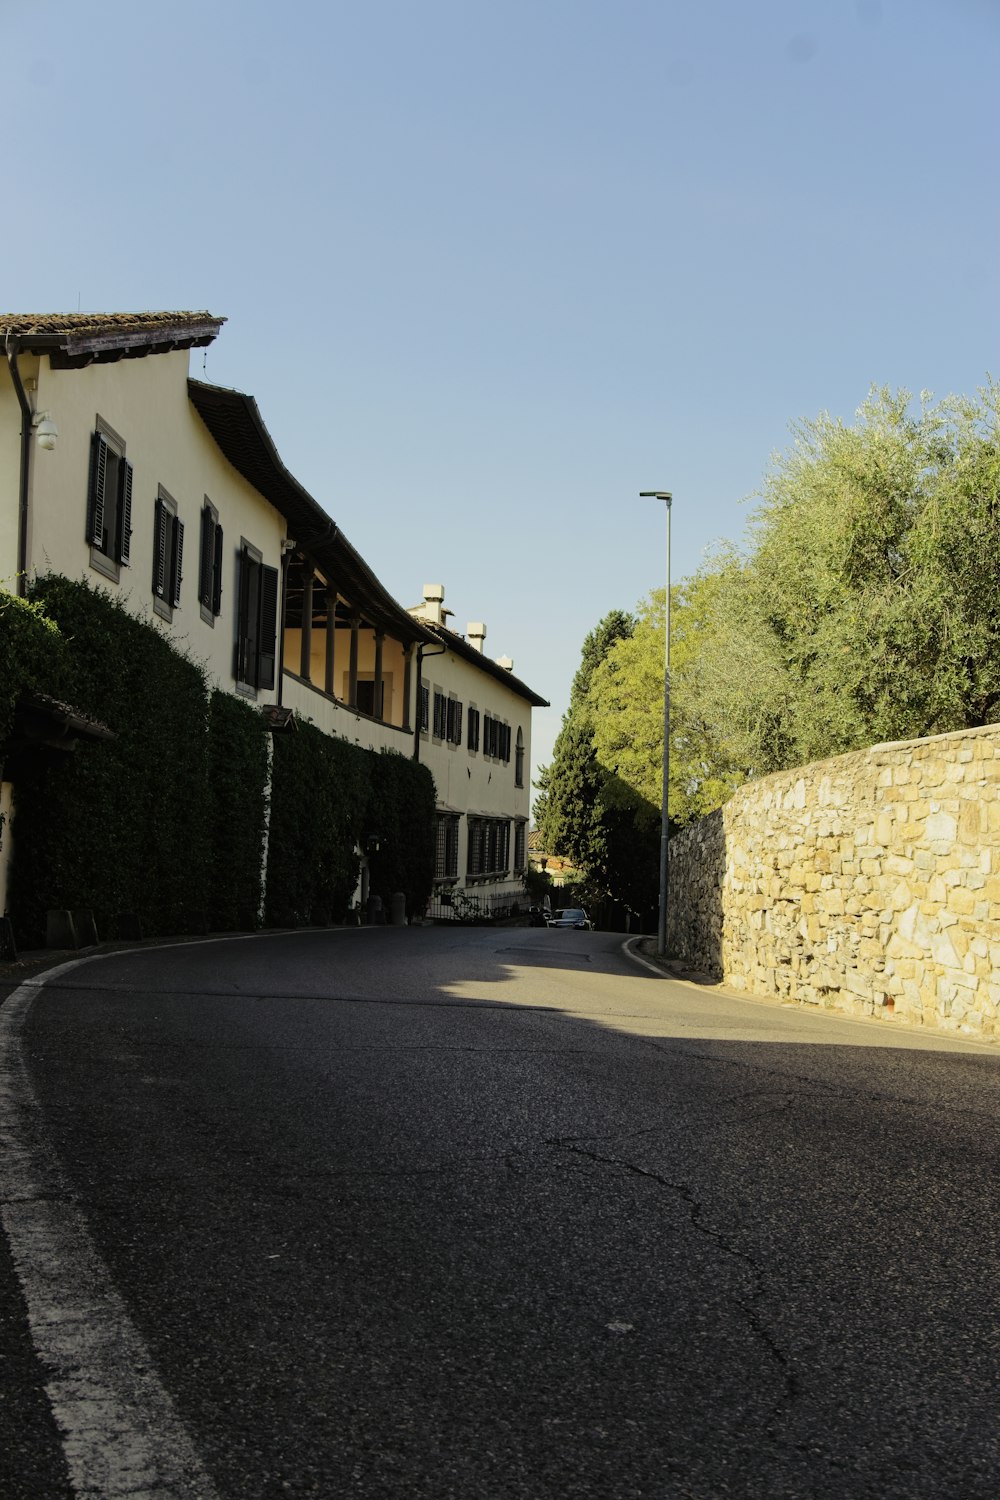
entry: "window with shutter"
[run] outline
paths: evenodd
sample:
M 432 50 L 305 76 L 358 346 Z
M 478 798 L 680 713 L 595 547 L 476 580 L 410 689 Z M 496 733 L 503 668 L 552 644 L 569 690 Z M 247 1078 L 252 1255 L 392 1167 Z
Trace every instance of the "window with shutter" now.
M 221 612 L 222 586 L 223 550 L 223 529 L 220 523 L 215 526 L 215 547 L 214 578 L 211 608 L 214 616 L 219 616 Z
M 91 442 L 86 521 L 86 539 L 91 549 L 91 566 L 113 581 L 119 581 L 121 565 L 128 566 L 130 559 L 132 485 L 133 469 L 125 457 L 125 441 L 98 415 Z
M 133 472 L 131 464 L 122 459 L 120 485 L 120 501 L 116 531 L 118 560 L 122 564 L 128 566 L 130 561 L 131 516 L 132 504 L 132 482 Z
M 278 572 L 276 568 L 265 565 L 261 570 L 262 574 L 260 596 L 261 609 L 258 636 L 259 644 L 256 679 L 256 687 L 268 690 L 273 689 L 275 681 L 277 630 Z
M 215 507 L 206 496 L 201 515 L 200 539 L 199 578 L 198 594 L 201 618 L 212 627 L 221 610 L 223 547 L 222 530 Z
M 184 563 L 184 522 L 177 517 L 177 502 L 160 484 L 153 510 L 153 612 L 162 619 L 174 619 L 174 610 L 180 603 L 180 586 Z
M 171 533 L 172 540 L 169 596 L 171 604 L 175 607 L 179 606 L 183 566 L 184 525 L 176 515 L 172 520 Z
M 524 787 L 524 739 L 522 729 L 518 726 L 515 751 L 515 786 Z M 523 862 L 517 868 L 523 868 Z
M 241 540 L 239 563 L 239 588 L 235 672 L 237 682 L 252 690 L 256 688 L 260 601 L 260 578 L 263 556 L 245 540 Z
M 478 751 L 480 739 L 480 713 L 478 709 L 470 707 L 468 714 L 467 748 L 471 751 Z
M 429 727 L 429 698 L 430 692 L 429 687 L 422 684 L 419 690 L 419 729 L 426 732 Z
M 154 612 L 161 618 L 171 621 L 173 610 L 180 602 L 183 556 L 184 526 L 177 516 L 177 504 L 164 488 L 160 486 L 154 509 L 152 584 Z
M 92 433 L 90 478 L 88 504 L 87 537 L 92 546 L 104 551 L 104 510 L 108 445 L 100 431 Z
M 260 551 L 241 538 L 240 548 L 237 629 L 234 657 L 234 674 L 238 683 L 248 690 L 273 689 L 275 683 L 279 578 L 277 568 L 264 565 Z

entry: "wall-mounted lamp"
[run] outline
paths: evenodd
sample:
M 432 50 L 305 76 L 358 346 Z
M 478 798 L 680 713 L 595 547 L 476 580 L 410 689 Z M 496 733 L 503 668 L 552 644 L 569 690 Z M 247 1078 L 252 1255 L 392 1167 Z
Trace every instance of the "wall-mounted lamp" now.
M 35 413 L 32 418 L 32 424 L 39 447 L 48 450 L 54 450 L 59 435 L 58 428 L 47 411 Z
M 297 543 L 294 539 L 286 538 L 281 542 L 281 550 L 283 556 L 290 554 L 297 548 Z

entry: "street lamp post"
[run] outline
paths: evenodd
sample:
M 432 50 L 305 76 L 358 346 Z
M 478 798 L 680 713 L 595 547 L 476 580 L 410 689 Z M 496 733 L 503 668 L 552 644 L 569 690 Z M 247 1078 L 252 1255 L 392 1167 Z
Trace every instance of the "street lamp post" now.
M 666 503 L 666 564 L 665 645 L 663 711 L 662 789 L 657 954 L 662 957 L 666 954 L 669 874 L 668 861 L 669 839 L 668 798 L 669 776 L 670 712 L 670 617 L 671 613 L 670 584 L 670 530 L 672 496 L 671 492 L 640 492 L 640 498 L 655 498 Z

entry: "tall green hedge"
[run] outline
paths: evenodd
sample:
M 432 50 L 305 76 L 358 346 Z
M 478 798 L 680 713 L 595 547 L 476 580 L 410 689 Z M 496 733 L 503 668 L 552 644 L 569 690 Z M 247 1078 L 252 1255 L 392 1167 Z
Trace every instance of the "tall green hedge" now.
M 268 730 L 256 706 L 216 689 L 209 699 L 208 780 L 212 861 L 208 916 L 213 930 L 219 931 L 256 926 L 261 904 L 262 851 L 266 817 L 267 746 Z
M 155 625 L 133 617 L 107 591 L 50 574 L 36 582 L 29 604 L 0 595 L 0 749 L 19 693 L 33 687 L 67 700 L 114 731 L 112 742 L 81 742 L 71 755 L 49 750 L 19 759 L 16 786 L 16 828 L 11 899 L 16 931 L 25 947 L 43 941 L 47 910 L 90 908 L 101 936 L 114 935 L 116 916 L 133 913 L 149 936 L 255 925 L 261 904 L 261 867 L 268 792 L 268 730 L 257 707 L 222 691 L 209 692 L 203 669 L 182 655 Z M 396 754 L 374 754 L 302 724 L 272 741 L 266 922 L 285 926 L 345 917 L 357 886 L 360 846 L 370 850 L 371 889 L 387 904 L 393 892 L 404 891 L 410 911 L 423 909 L 432 881 L 434 786 L 428 770 Z
M 42 753 L 20 774 L 17 784 L 13 890 L 14 923 L 26 942 L 43 938 L 46 910 L 61 907 L 93 909 L 101 935 L 111 933 L 115 914 L 135 913 L 145 932 L 156 934 L 189 931 L 205 910 L 210 878 L 210 834 L 207 759 L 208 724 L 205 681 L 201 669 L 180 655 L 156 628 L 133 617 L 106 592 L 50 574 L 36 583 L 31 595 L 61 631 L 69 658 L 67 693 L 74 706 L 102 721 L 117 736 L 111 743 L 80 744 L 72 754 Z
M 408 915 L 423 911 L 432 890 L 434 867 L 434 816 L 436 797 L 433 777 L 427 768 L 392 751 L 372 756 L 366 823 L 374 838 L 369 854 L 370 886 L 373 893 L 380 896 L 386 909 L 393 894 L 399 892 L 406 894 Z
M 273 755 L 266 911 L 268 923 L 283 926 L 341 919 L 346 913 L 357 881 L 359 861 L 356 850 L 363 833 L 364 813 L 368 795 L 368 759 L 366 753 L 346 742 L 330 738 L 310 724 L 301 722 L 294 733 L 277 736 L 273 743 Z
M 67 663 L 65 645 L 57 625 L 47 617 L 41 605 L 15 596 L 0 587 L 0 762 L 2 762 L 3 748 L 11 728 L 17 701 L 23 693 L 36 690 L 59 696 L 65 683 Z
M 278 926 L 341 919 L 347 914 L 358 882 L 361 847 L 368 853 L 371 893 L 381 897 L 385 910 L 393 893 L 404 892 L 409 912 L 422 911 L 432 887 L 434 850 L 433 840 L 434 782 L 427 769 L 396 753 L 376 753 L 327 736 L 308 724 L 300 724 L 296 733 L 277 737 L 274 742 L 266 920 Z

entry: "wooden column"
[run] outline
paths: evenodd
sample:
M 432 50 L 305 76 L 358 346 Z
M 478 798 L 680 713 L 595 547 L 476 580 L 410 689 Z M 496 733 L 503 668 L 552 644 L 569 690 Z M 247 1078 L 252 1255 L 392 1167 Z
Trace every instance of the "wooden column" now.
M 348 703 L 351 708 L 357 708 L 357 691 L 360 618 L 355 615 L 351 620 L 351 631 L 349 669 L 349 684 Z
M 314 575 L 311 566 L 304 575 L 300 661 L 300 676 L 308 680 L 311 678 L 311 647 Z
M 335 696 L 335 641 L 336 619 L 336 590 L 328 583 L 327 592 L 326 617 L 325 668 L 324 686 L 326 693 Z
M 383 672 L 383 655 L 384 633 L 380 631 L 375 631 L 375 642 L 373 708 L 374 718 L 383 719 L 383 692 L 382 688 Z

